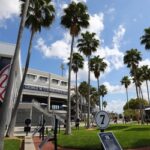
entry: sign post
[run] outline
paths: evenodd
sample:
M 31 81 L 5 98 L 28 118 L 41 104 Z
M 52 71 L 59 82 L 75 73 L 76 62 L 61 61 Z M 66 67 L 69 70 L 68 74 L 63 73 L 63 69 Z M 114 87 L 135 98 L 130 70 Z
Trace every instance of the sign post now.
M 104 131 L 104 129 L 106 129 L 108 127 L 110 120 L 108 113 L 105 111 L 100 111 L 96 114 L 95 119 L 97 126 L 99 126 L 101 133 L 105 132 Z M 104 146 L 102 144 L 102 150 Z
M 108 127 L 110 120 L 108 113 L 105 111 L 100 111 L 96 114 L 95 119 L 96 123 L 100 128 L 101 132 L 104 132 L 104 128 L 105 129 Z
M 108 113 L 105 111 L 100 111 L 96 114 L 95 119 L 97 126 L 99 126 L 101 132 L 98 135 L 100 138 L 102 145 L 102 149 L 107 150 L 122 150 L 122 149 L 114 135 L 110 132 L 104 132 L 104 130 L 108 127 L 110 120 Z

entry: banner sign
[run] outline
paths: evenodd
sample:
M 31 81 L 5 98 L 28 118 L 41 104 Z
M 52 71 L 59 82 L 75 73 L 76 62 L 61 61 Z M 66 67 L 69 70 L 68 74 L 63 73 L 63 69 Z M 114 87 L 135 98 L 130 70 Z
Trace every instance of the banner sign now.
M 50 92 L 60 94 L 67 95 L 67 92 L 55 89 L 51 89 L 43 87 L 35 86 L 28 85 L 24 85 L 24 89 L 31 90 L 39 91 L 46 92 Z
M 2 103 L 3 102 L 6 90 L 6 88 L 8 80 L 9 72 L 10 68 L 10 64 L 6 65 L 0 72 L 0 102 Z

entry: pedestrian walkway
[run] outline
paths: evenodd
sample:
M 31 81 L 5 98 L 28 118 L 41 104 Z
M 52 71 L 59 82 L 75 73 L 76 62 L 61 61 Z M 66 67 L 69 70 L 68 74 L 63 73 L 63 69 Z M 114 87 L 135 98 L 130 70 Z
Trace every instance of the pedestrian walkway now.
M 24 149 L 25 150 L 35 150 L 35 146 L 34 146 L 32 137 L 30 136 L 25 136 Z

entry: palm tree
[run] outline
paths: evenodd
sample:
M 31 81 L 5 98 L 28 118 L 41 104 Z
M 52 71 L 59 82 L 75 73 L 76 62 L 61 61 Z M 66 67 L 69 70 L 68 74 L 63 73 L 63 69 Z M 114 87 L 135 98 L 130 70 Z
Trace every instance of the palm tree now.
M 150 27 L 145 29 L 144 28 L 144 32 L 145 32 L 143 36 L 141 38 L 141 44 L 144 44 L 145 45 L 145 49 L 148 49 L 146 50 L 150 49 Z
M 80 106 L 81 104 L 81 110 L 82 108 L 84 98 L 87 102 L 88 92 L 89 86 L 87 82 L 86 81 L 82 81 L 84 82 L 81 82 L 78 88 L 80 94 L 82 97 L 81 102 Z M 82 114 L 81 115 L 82 117 Z
M 81 34 L 82 38 L 78 40 L 78 45 L 76 46 L 80 49 L 78 50 L 83 53 L 88 59 L 88 80 L 89 88 L 90 86 L 90 57 L 92 54 L 92 53 L 96 51 L 98 46 L 99 46 L 99 40 L 95 39 L 95 35 L 97 34 L 93 33 L 90 33 L 87 31 L 88 32 L 84 33 Z M 90 126 L 90 88 L 88 90 L 88 115 L 87 124 L 87 128 L 91 127 Z
M 27 15 L 27 11 L 29 4 L 29 0 L 26 0 L 25 6 L 23 11 L 20 24 L 18 33 L 16 45 L 14 55 L 11 66 L 8 80 L 7 85 L 6 91 L 3 104 L 1 111 L 0 129 L 0 149 L 2 150 L 4 145 L 4 136 L 6 124 L 7 116 L 6 118 L 10 101 L 11 90 L 13 86 L 13 82 L 15 74 L 15 70 L 20 51 L 20 47 L 23 31 L 25 23 L 26 15 Z
M 150 99 L 149 92 L 148 81 L 150 78 L 150 68 L 149 70 L 148 65 L 145 65 L 141 66 L 141 67 L 143 79 L 144 80 L 146 81 L 147 92 L 149 104 L 150 106 Z
M 104 72 L 107 66 L 107 65 L 103 60 L 103 58 L 98 57 L 100 56 L 96 56 L 90 60 L 90 67 L 91 71 L 93 71 L 95 76 L 97 80 L 98 90 L 99 92 L 99 84 L 100 72 Z M 99 95 L 99 108 L 101 111 L 101 104 L 100 106 L 101 102 L 100 97 Z
M 11 120 L 7 133 L 7 135 L 10 135 L 12 131 L 13 127 L 14 129 L 15 120 L 17 112 L 17 108 L 18 108 L 22 92 L 25 80 L 26 75 L 28 70 L 31 53 L 32 48 L 32 44 L 33 38 L 36 32 L 40 32 L 42 27 L 46 27 L 45 28 L 49 27 L 52 23 L 54 19 L 54 16 L 55 10 L 52 4 L 51 5 L 51 0 L 33 0 L 35 1 L 30 1 L 29 7 L 28 9 L 27 16 L 25 24 L 25 26 L 31 30 L 31 35 L 28 50 L 26 62 L 24 71 L 23 76 L 19 90 L 16 102 L 12 113 Z M 25 0 L 21 0 L 22 2 L 22 11 L 23 9 L 25 4 Z
M 131 71 L 133 76 L 134 76 L 135 81 L 135 85 L 136 89 L 137 98 L 139 98 L 138 85 L 137 86 L 138 82 L 137 84 L 136 74 L 136 70 L 138 66 L 140 60 L 141 61 L 142 60 L 141 53 L 136 49 L 132 49 L 127 51 L 126 52 L 126 53 L 124 57 L 124 64 L 127 64 L 127 67 L 130 68 L 130 72 Z
M 89 86 L 87 82 L 86 81 L 82 81 L 84 82 L 81 82 L 78 88 L 80 94 L 81 94 L 86 100 L 88 96 L 88 90 Z
M 78 53 L 73 53 L 72 64 L 72 69 L 76 75 L 76 119 L 79 118 L 79 101 L 78 96 L 77 81 L 77 74 L 79 69 L 83 69 L 84 64 L 83 60 L 84 61 L 83 57 Z
M 89 16 L 87 12 L 87 7 L 83 4 L 79 2 L 79 3 L 72 2 L 68 7 L 64 9 L 64 14 L 61 18 L 61 24 L 66 28 L 70 30 L 70 33 L 72 37 L 71 47 L 70 56 L 70 61 L 68 75 L 68 99 L 67 116 L 66 133 L 67 134 L 71 134 L 71 116 L 70 108 L 71 108 L 70 96 L 70 92 L 71 70 L 72 61 L 73 49 L 74 40 L 75 36 L 77 36 L 81 30 L 81 28 L 87 28 L 89 24 L 88 19 L 89 21 Z
M 126 91 L 126 95 L 127 99 L 128 109 L 129 109 L 128 96 L 128 87 L 131 83 L 130 78 L 129 80 L 128 76 L 124 76 L 121 81 L 121 84 L 125 86 Z
M 104 109 L 104 111 L 107 105 L 107 101 L 103 101 L 103 105 Z
M 96 104 L 99 104 L 98 101 L 99 94 L 96 88 L 95 87 L 91 87 L 90 90 L 91 95 L 90 93 L 90 99 L 91 107 L 95 107 Z
M 143 72 L 141 68 L 137 67 L 135 71 L 136 73 L 136 79 L 135 81 L 135 77 L 133 77 L 133 80 L 134 84 L 136 80 L 137 86 L 139 91 L 138 90 L 139 94 L 139 98 L 143 99 L 143 94 L 141 86 L 143 81 L 144 81 L 143 74 Z M 131 74 L 132 76 L 132 71 Z
M 103 109 L 103 99 L 104 97 L 107 93 L 107 89 L 105 85 L 101 85 L 99 88 L 99 95 L 102 96 L 102 111 Z
M 61 74 L 63 77 L 63 72 L 65 69 L 64 65 L 65 64 L 61 63 L 60 67 L 62 71 L 62 74 Z

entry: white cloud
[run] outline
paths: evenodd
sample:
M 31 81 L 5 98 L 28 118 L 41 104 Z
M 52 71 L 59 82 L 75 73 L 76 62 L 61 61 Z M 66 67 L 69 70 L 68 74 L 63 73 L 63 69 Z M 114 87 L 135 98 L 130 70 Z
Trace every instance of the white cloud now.
M 0 3 L 0 27 L 6 27 L 5 22 L 5 20 L 12 18 L 10 19 L 14 18 L 13 17 L 18 15 L 20 10 L 19 9 L 20 4 L 19 0 L 10 0 L 12 1 L 5 0 L 1 0 Z
M 119 26 L 116 32 L 115 30 L 114 33 L 115 34 L 113 38 L 113 47 L 117 49 L 118 48 L 120 47 L 120 43 L 125 33 L 125 29 L 123 25 L 119 25 Z
M 139 66 L 148 65 L 150 68 L 150 60 L 148 59 L 144 59 L 146 60 L 143 60 L 139 62 Z
M 119 99 L 117 100 L 111 100 L 107 101 L 107 104 L 106 111 L 120 113 L 124 112 L 123 111 L 123 106 L 125 105 L 126 101 L 121 100 L 123 99 Z
M 92 32 L 96 33 L 96 34 L 100 39 L 100 35 L 101 33 L 104 29 L 104 23 L 103 25 L 104 19 L 104 14 L 103 13 L 99 13 L 99 14 L 90 15 L 90 20 L 89 21 L 90 25 L 86 30 L 90 31 L 88 32 Z
M 77 3 L 79 2 L 83 2 L 86 3 L 86 0 L 71 0 Z
M 110 94 L 113 93 L 124 93 L 124 87 L 121 85 L 112 85 L 108 82 L 104 82 L 103 84 L 105 85 Z
M 39 38 L 37 41 L 37 45 L 35 46 L 44 56 L 49 58 L 51 57 L 55 57 L 64 61 L 65 62 L 69 61 L 68 60 L 68 59 L 70 52 L 70 44 L 68 44 L 68 37 L 66 36 L 65 35 L 63 40 L 59 40 L 53 43 L 49 46 L 47 46 L 44 40 L 45 39 Z
M 119 25 L 118 29 L 115 31 L 114 32 L 113 40 L 112 42 L 113 44 L 112 48 L 111 48 L 107 46 L 103 47 L 100 47 L 96 53 L 93 55 L 99 55 L 104 58 L 105 58 L 108 66 L 107 67 L 106 71 L 107 73 L 114 69 L 118 70 L 119 69 L 123 67 L 124 65 L 123 61 L 124 53 L 119 50 L 121 43 L 122 40 L 125 33 L 125 27 L 124 29 L 123 25 Z

